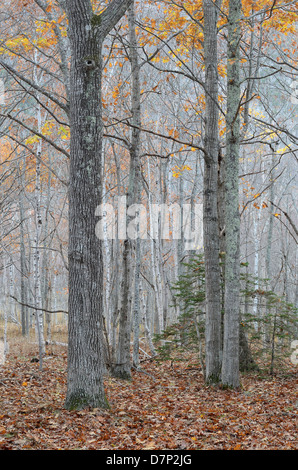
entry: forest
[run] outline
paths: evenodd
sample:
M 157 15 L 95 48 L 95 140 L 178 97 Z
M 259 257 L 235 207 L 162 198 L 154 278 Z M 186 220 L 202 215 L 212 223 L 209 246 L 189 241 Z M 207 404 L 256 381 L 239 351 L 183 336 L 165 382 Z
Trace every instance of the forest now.
M 188 466 L 195 450 L 297 450 L 298 378 L 298 227 L 297 182 L 298 134 L 298 0 L 2 0 L 0 8 L 0 450 L 108 450 L 107 464 Z

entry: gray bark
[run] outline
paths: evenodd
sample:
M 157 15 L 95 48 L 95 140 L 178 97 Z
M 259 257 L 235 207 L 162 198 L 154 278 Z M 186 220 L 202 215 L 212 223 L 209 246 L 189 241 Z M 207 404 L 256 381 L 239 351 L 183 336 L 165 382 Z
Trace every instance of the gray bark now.
M 26 337 L 29 333 L 29 314 L 28 309 L 25 305 L 27 302 L 28 278 L 28 272 L 26 260 L 25 235 L 25 231 L 24 222 L 25 218 L 24 195 L 24 181 L 25 173 L 19 165 L 18 168 L 19 176 L 21 183 L 21 190 L 19 193 L 19 201 L 20 227 L 20 289 L 21 301 L 23 305 L 21 305 L 21 315 L 22 335 Z
M 230 0 L 229 6 L 228 31 L 227 98 L 226 129 L 225 183 L 225 230 L 226 236 L 225 275 L 224 330 L 222 373 L 221 380 L 223 385 L 235 388 L 239 386 L 239 326 L 240 304 L 239 300 L 240 270 L 239 248 L 240 228 L 239 199 L 239 153 L 240 131 L 239 106 L 240 100 L 240 84 L 239 80 L 240 68 L 239 52 L 240 32 L 241 0 Z
M 135 175 L 136 193 L 136 198 L 135 203 L 140 203 L 139 199 L 140 195 L 141 183 L 140 179 L 141 175 L 140 160 L 139 156 L 140 152 L 140 140 L 141 114 L 140 72 L 140 67 L 138 57 L 136 32 L 135 29 L 135 7 L 133 4 L 128 10 L 129 37 L 130 43 L 130 56 L 132 71 L 132 109 L 133 123 L 135 127 L 132 133 L 132 148 L 135 150 L 133 156 L 136 160 L 137 170 Z M 139 347 L 140 325 L 140 276 L 141 254 L 141 245 L 140 234 L 138 234 L 135 246 L 135 262 L 134 285 L 133 317 L 134 323 L 133 330 L 134 334 L 133 339 L 133 364 L 137 369 L 139 366 Z
M 33 257 L 34 273 L 34 294 L 35 316 L 36 330 L 39 347 L 39 367 L 42 371 L 43 363 L 42 357 L 45 353 L 44 326 L 44 321 L 42 309 L 42 295 L 41 272 L 41 262 L 40 247 L 42 228 L 41 199 L 41 163 L 42 141 L 40 140 L 37 147 L 36 169 L 35 188 L 35 228 L 34 251 Z M 40 105 L 38 105 L 37 109 L 38 131 L 41 132 L 42 121 Z M 35 84 L 39 82 L 37 75 L 36 66 L 34 69 L 34 76 Z M 35 53 L 35 57 L 37 57 L 37 53 Z
M 216 383 L 220 380 L 221 357 L 221 314 L 220 291 L 219 245 L 218 204 L 218 160 L 219 148 L 218 125 L 218 96 L 217 45 L 217 23 L 218 11 L 212 0 L 204 0 L 203 4 L 204 12 L 204 34 L 205 76 L 206 105 L 205 132 L 204 198 L 203 205 L 204 245 L 206 278 L 206 383 Z
M 122 301 L 120 311 L 119 336 L 117 356 L 117 361 L 113 368 L 113 375 L 119 377 L 126 379 L 131 379 L 130 340 L 130 329 L 131 325 L 130 310 L 130 297 L 134 287 L 133 317 L 134 331 L 134 365 L 138 366 L 139 317 L 139 281 L 140 263 L 139 254 L 140 245 L 139 234 L 137 234 L 137 240 L 132 240 L 128 235 L 125 241 L 124 239 L 122 290 L 121 295 Z M 140 161 L 139 157 L 140 135 L 140 92 L 139 69 L 137 50 L 137 44 L 135 32 L 135 23 L 134 6 L 132 5 L 128 10 L 129 35 L 130 45 L 130 57 L 132 73 L 131 106 L 133 127 L 131 137 L 129 179 L 127 194 L 127 209 L 135 204 L 138 204 L 140 192 Z M 133 251 L 135 251 L 135 273 L 133 269 Z M 128 223 L 130 222 L 129 211 L 127 211 L 128 217 Z
M 34 273 L 34 294 L 35 316 L 36 330 L 39 347 L 39 366 L 42 370 L 42 357 L 45 352 L 44 329 L 43 319 L 42 304 L 41 282 L 40 255 L 40 246 L 42 221 L 41 212 L 41 181 L 40 164 L 38 160 L 36 160 L 36 182 L 35 197 L 36 201 L 35 214 L 35 228 L 34 251 L 33 259 Z M 38 152 L 39 158 L 40 156 L 40 152 Z
M 67 393 L 65 405 L 67 409 L 80 409 L 88 407 L 108 407 L 103 384 L 103 300 L 102 296 L 103 284 L 102 251 L 101 242 L 95 235 L 95 214 L 97 206 L 101 203 L 102 188 L 101 169 L 102 136 L 103 132 L 101 96 L 102 58 L 102 46 L 103 40 L 124 14 L 131 1 L 113 0 L 101 15 L 93 15 L 91 0 L 65 0 L 69 24 L 68 30 L 71 49 L 70 96 L 70 124 L 71 132 L 70 155 L 69 196 L 69 331 Z

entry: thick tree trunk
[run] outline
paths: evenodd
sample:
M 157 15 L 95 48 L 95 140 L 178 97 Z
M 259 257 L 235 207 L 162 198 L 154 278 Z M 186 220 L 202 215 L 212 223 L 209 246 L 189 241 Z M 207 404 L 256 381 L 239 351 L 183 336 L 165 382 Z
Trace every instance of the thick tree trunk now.
M 218 201 L 218 159 L 219 149 L 218 126 L 218 96 L 217 45 L 217 24 L 218 10 L 212 0 L 204 0 L 203 4 L 204 10 L 204 37 L 205 71 L 206 108 L 205 131 L 204 197 L 203 211 L 205 264 L 206 274 L 206 382 L 211 383 L 216 383 L 220 380 L 221 360 L 221 313 L 220 290 L 219 246 Z
M 102 44 L 105 37 L 123 15 L 130 1 L 113 0 L 101 15 L 93 15 L 91 0 L 67 0 L 66 5 L 69 24 L 69 36 L 72 56 L 70 82 L 70 126 L 71 130 L 69 192 L 69 322 L 68 381 L 66 401 L 65 405 L 67 409 L 80 409 L 88 407 L 108 407 L 103 384 L 103 354 L 103 277 L 101 241 L 96 237 L 95 226 L 95 214 L 97 206 L 101 203 L 101 158 L 103 129 L 102 118 L 101 93 L 102 58 Z
M 240 30 L 241 0 L 230 0 L 229 7 L 228 42 L 227 93 L 226 136 L 225 181 L 225 231 L 226 235 L 225 280 L 224 323 L 224 338 L 223 351 L 222 374 L 221 380 L 223 385 L 235 388 L 239 386 L 239 334 L 240 304 L 239 297 L 240 275 L 239 243 L 240 233 L 239 196 L 239 153 L 240 131 L 239 106 L 240 100 L 240 84 L 239 80 L 240 68 L 239 54 Z
M 95 235 L 95 213 L 97 205 L 101 202 L 101 154 L 102 142 L 101 95 L 101 44 L 97 32 L 97 27 L 92 26 L 92 8 L 90 2 L 84 1 L 68 2 L 69 29 L 72 57 L 70 95 L 71 154 L 70 163 L 69 194 L 69 338 L 68 361 L 68 385 L 66 401 L 66 409 L 79 409 L 87 406 L 96 407 L 107 406 L 103 385 L 102 370 L 103 366 L 102 283 L 102 258 L 100 242 Z

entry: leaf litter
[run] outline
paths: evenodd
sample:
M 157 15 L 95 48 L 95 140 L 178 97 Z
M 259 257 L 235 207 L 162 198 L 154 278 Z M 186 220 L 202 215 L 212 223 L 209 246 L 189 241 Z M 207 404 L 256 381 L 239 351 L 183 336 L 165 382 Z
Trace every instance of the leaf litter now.
M 297 417 L 298 413 L 297 394 L 298 370 L 290 364 L 287 370 L 273 376 L 260 376 L 255 373 L 242 375 L 242 386 L 239 391 L 225 390 L 205 385 L 199 366 L 190 368 L 183 361 L 175 363 L 167 362 L 146 361 L 142 366 L 144 373 L 134 370 L 132 380 L 128 382 L 107 376 L 105 380 L 106 393 L 111 410 L 96 409 L 71 412 L 64 409 L 66 389 L 66 372 L 67 360 L 65 351 L 56 349 L 44 363 L 44 370 L 40 372 L 37 363 L 31 362 L 29 358 L 13 357 L 0 367 L 0 450 L 160 450 L 182 449 L 193 450 L 298 450 Z

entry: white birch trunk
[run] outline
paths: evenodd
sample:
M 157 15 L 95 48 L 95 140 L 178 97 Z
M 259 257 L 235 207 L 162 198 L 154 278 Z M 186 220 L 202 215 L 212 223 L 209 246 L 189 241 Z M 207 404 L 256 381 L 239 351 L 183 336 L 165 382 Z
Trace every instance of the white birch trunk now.
M 42 153 L 42 141 L 39 140 L 37 149 L 35 187 L 35 227 L 34 250 L 33 258 L 34 278 L 34 295 L 35 315 L 36 333 L 39 346 L 39 357 L 40 362 L 39 364 L 41 370 L 42 368 L 42 357 L 45 353 L 44 328 L 43 320 L 42 303 L 41 277 L 40 256 L 40 245 L 42 229 L 41 200 L 41 167 L 40 160 Z M 42 121 L 40 105 L 38 105 L 37 110 L 38 130 L 40 134 L 42 131 Z M 35 82 L 38 86 L 39 82 L 37 75 L 36 67 L 34 67 L 34 76 Z M 35 51 L 35 61 L 37 64 L 37 51 Z

